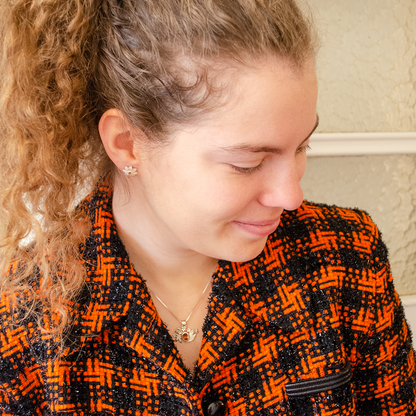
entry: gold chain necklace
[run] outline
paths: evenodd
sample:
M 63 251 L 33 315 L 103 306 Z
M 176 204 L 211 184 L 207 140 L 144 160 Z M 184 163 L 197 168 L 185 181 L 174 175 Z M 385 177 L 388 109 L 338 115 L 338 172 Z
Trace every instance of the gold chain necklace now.
M 178 319 L 163 301 L 149 288 L 149 290 L 158 300 L 171 314 L 176 320 L 180 322 L 182 326 L 179 328 L 177 328 L 173 335 L 173 340 L 181 343 L 184 342 L 191 342 L 195 339 L 197 332 L 198 334 L 198 329 L 192 329 L 187 327 L 187 323 L 191 316 L 194 311 L 199 304 L 209 285 L 211 281 L 211 277 L 201 295 L 196 304 L 186 319 L 182 320 Z

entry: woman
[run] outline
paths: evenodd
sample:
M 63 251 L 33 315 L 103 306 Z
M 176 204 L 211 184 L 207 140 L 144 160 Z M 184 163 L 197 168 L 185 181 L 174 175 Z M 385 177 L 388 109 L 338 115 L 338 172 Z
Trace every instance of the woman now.
M 270 415 L 415 415 L 414 357 L 410 337 L 390 275 L 385 246 L 369 217 L 361 211 L 304 203 L 299 182 L 305 170 L 307 141 L 319 123 L 316 111 L 317 86 L 314 65 L 316 43 L 311 25 L 293 1 L 216 0 L 194 1 L 176 0 L 138 1 L 19 0 L 1 2 L 3 54 L 1 104 L 3 267 L 1 310 L 1 408 L 5 415 L 107 415 Z M 92 192 L 76 206 L 86 188 Z

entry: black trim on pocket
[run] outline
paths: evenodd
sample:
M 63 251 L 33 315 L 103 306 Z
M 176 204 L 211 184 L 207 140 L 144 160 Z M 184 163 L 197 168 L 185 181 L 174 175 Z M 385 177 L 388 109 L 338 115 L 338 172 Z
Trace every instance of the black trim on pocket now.
M 317 378 L 293 383 L 286 384 L 286 392 L 289 397 L 295 397 L 314 394 L 324 391 L 332 390 L 350 382 L 352 375 L 351 366 L 349 362 L 347 362 L 346 366 L 339 372 L 335 374 L 321 378 Z

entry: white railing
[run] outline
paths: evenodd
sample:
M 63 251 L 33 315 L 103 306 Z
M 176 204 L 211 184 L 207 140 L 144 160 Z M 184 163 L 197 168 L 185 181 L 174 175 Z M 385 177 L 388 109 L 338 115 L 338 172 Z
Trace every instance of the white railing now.
M 416 132 L 395 132 L 391 133 L 316 133 L 312 135 L 310 143 L 311 149 L 308 153 L 309 156 L 340 156 L 363 155 L 412 154 L 416 154 Z

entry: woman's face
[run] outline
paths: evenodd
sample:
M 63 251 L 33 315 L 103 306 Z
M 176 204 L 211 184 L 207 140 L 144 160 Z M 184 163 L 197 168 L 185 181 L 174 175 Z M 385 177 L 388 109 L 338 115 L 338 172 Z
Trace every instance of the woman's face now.
M 276 229 L 283 210 L 295 210 L 300 206 L 303 196 L 299 183 L 304 173 L 306 161 L 306 149 L 310 136 L 317 124 L 316 104 L 317 96 L 317 83 L 313 63 L 306 64 L 302 71 L 296 71 L 278 61 L 270 61 L 260 68 L 252 69 L 239 76 L 232 97 L 225 105 L 211 113 L 205 120 L 197 125 L 183 127 L 173 138 L 170 146 L 150 151 L 141 149 L 140 144 L 135 147 L 135 152 L 142 159 L 138 168 L 139 175 L 129 180 L 137 227 L 154 246 L 166 252 L 194 254 L 232 261 L 247 261 L 257 256 L 263 249 L 268 235 Z

